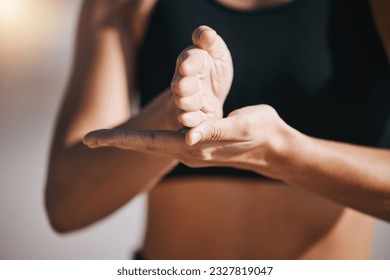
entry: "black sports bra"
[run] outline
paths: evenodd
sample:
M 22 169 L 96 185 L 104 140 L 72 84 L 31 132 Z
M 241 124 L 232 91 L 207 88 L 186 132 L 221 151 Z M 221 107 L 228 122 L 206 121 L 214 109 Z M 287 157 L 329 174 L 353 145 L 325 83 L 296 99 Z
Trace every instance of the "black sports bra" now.
M 159 0 L 153 11 L 138 61 L 137 80 L 143 106 L 169 86 L 174 72 L 176 59 L 183 49 L 191 45 L 191 34 L 198 25 L 207 25 L 215 29 L 224 39 L 229 47 L 233 58 L 235 75 L 231 91 L 224 105 L 225 115 L 235 109 L 250 105 L 265 103 L 273 106 L 288 124 L 311 136 L 364 145 L 375 146 L 379 143 L 383 128 L 390 111 L 390 95 L 389 66 L 372 18 L 367 0 L 298 0 L 283 6 L 247 12 L 230 9 L 212 0 Z M 208 168 L 192 169 L 180 164 L 168 175 L 202 174 L 251 176 L 255 173 L 226 168 Z

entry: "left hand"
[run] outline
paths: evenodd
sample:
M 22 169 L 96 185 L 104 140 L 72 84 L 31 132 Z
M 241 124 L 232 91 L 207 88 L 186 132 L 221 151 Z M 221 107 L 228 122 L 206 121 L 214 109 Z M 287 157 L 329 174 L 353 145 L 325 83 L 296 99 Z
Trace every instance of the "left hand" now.
M 288 144 L 295 130 L 290 127 L 281 119 L 273 108 L 267 105 L 248 106 L 234 111 L 227 117 L 223 119 L 205 121 L 198 126 L 189 130 L 186 134 L 178 132 L 166 131 L 133 131 L 124 129 L 100 130 L 91 132 L 84 137 L 84 142 L 89 148 L 111 147 L 142 152 L 173 158 L 191 167 L 223 166 L 251 170 L 273 178 L 279 178 L 282 170 L 278 164 L 284 157 L 288 149 Z
M 230 52 L 224 40 L 212 28 L 205 26 L 199 26 L 193 33 L 192 37 L 193 45 L 182 52 L 177 59 L 176 70 L 171 85 L 177 107 L 182 111 L 177 119 L 186 127 L 193 127 L 198 126 L 202 121 L 213 119 L 219 119 L 223 117 L 223 104 L 230 90 L 233 79 L 233 64 Z

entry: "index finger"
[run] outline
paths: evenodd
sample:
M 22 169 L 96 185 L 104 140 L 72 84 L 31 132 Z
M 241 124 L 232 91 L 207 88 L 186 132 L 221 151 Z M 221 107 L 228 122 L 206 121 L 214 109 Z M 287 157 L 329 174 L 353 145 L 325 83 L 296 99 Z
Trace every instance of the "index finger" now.
M 148 153 L 162 155 L 167 155 L 175 153 L 182 147 L 186 146 L 183 134 L 170 131 L 138 131 L 123 129 L 104 129 L 90 132 L 83 139 L 84 144 L 90 148 L 111 147 Z

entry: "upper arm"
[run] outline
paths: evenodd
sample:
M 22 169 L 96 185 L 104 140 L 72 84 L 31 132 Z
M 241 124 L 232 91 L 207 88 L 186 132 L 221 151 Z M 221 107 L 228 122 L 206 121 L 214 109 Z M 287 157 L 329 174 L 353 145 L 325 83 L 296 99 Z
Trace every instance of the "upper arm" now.
M 120 14 L 125 9 L 132 9 L 130 2 L 106 0 L 85 0 L 83 4 L 79 19 L 72 71 L 66 92 L 57 122 L 53 146 L 54 150 L 65 147 L 81 140 L 84 134 L 95 129 L 114 126 L 126 120 L 130 116 L 129 91 L 132 87 L 129 71 L 131 68 L 130 64 L 132 43 L 130 34 L 124 30 Z

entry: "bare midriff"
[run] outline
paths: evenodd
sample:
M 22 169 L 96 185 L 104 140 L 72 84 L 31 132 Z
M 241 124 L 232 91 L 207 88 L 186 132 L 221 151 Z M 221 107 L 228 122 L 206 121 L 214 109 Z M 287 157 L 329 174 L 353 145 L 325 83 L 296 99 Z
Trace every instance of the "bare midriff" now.
M 152 259 L 307 259 L 369 259 L 373 227 L 373 219 L 365 215 L 339 205 L 323 198 L 277 182 L 255 179 L 215 177 L 194 177 L 192 178 L 178 178 L 165 180 L 150 193 L 149 200 L 147 231 L 143 249 L 144 257 Z

